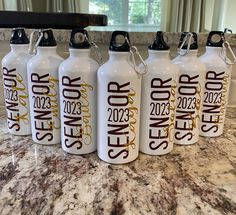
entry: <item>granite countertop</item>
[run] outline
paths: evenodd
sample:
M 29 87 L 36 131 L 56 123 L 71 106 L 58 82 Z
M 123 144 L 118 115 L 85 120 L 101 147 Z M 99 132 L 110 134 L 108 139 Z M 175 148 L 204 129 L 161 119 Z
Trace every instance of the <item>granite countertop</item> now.
M 55 146 L 43 146 L 32 143 L 31 137 L 13 136 L 7 133 L 5 111 L 0 107 L 0 214 L 4 215 L 9 214 L 31 214 L 53 214 L 57 215 L 64 214 L 110 214 L 114 215 L 127 214 L 135 215 L 140 214 L 215 214 L 236 214 L 236 108 L 228 108 L 224 136 L 208 139 L 201 138 L 198 144 L 186 147 L 176 146 L 169 155 L 161 156 L 150 156 L 141 154 L 136 161 L 126 165 L 110 165 L 99 160 L 96 153 L 82 156 L 69 155 L 63 152 L 59 145 Z
M 157 31 L 149 32 L 135 32 L 131 31 L 129 33 L 132 44 L 138 45 L 143 44 L 147 45 L 152 43 L 154 38 L 155 38 L 156 32 Z M 94 30 L 88 29 L 89 33 L 89 35 L 92 41 L 99 44 L 107 44 L 110 40 L 112 32 L 111 30 Z M 70 35 L 71 31 L 69 30 L 56 30 L 54 29 L 53 31 L 56 41 L 60 43 L 64 42 L 68 43 L 70 38 Z M 181 34 L 181 32 L 166 32 L 165 34 L 168 44 L 173 45 L 178 45 Z M 0 29 L 0 41 L 9 41 L 9 40 L 11 36 L 11 29 L 6 29 L 2 28 L 4 29 Z M 205 46 L 209 32 L 204 32 L 206 33 L 198 33 L 198 43 L 199 45 L 203 45 Z M 229 33 L 225 34 L 226 39 L 232 46 L 236 46 L 236 34 L 227 34 Z M 26 29 L 26 34 L 30 35 L 32 31 L 32 29 Z M 139 29 L 142 30 L 142 28 Z

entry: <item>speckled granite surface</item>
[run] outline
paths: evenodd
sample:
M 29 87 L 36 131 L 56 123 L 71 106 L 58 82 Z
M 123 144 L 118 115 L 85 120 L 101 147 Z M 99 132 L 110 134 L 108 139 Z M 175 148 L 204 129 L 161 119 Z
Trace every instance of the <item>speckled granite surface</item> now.
M 32 143 L 30 136 L 24 137 L 16 137 L 7 133 L 4 108 L 0 108 L 0 215 L 12 214 L 16 215 L 53 214 L 57 215 L 64 214 L 110 214 L 114 215 L 127 214 L 135 215 L 140 214 L 210 214 L 214 215 L 221 214 L 236 214 L 236 108 L 228 108 L 224 135 L 218 138 L 206 139 L 201 138 L 198 144 L 186 147 L 176 146 L 168 156 L 153 157 L 141 154 L 137 160 L 127 165 L 110 165 L 99 160 L 95 153 L 84 156 L 67 155 L 61 149 L 59 145 L 54 147 L 42 146 Z
M 132 43 L 137 45 L 144 44 L 148 44 L 152 43 L 155 36 L 156 32 L 129 32 L 130 38 Z M 93 42 L 104 44 L 108 44 L 110 40 L 112 32 L 113 31 L 97 31 L 91 30 L 93 31 L 89 31 L 89 34 Z M 57 42 L 68 42 L 70 37 L 70 32 L 72 31 L 66 30 L 53 30 L 54 34 L 55 37 Z M 166 33 L 167 41 L 168 39 L 168 44 L 174 45 L 178 45 L 180 37 L 181 33 Z M 9 41 L 11 34 L 11 29 L 0 29 L 0 41 Z M 199 33 L 198 35 L 198 39 L 199 45 L 205 45 L 208 35 L 208 33 Z M 236 44 L 236 34 L 226 34 L 226 38 L 229 43 L 233 46 L 235 46 Z M 28 35 L 32 32 L 31 28 L 26 30 L 26 31 Z

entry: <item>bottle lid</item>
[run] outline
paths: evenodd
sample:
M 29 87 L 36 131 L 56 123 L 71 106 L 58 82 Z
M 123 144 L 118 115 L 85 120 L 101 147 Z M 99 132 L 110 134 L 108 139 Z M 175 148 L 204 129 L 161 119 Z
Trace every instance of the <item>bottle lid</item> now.
M 88 37 L 88 32 L 82 28 L 77 28 L 72 30 L 70 39 L 69 46 L 70 48 L 79 49 L 89 49 L 91 47 Z
M 192 34 L 192 40 L 190 46 L 190 48 L 188 49 L 193 50 L 197 50 L 198 48 L 198 41 L 197 34 L 195 32 L 191 32 Z M 178 47 L 180 48 L 183 42 L 185 37 L 189 32 L 182 32 L 180 40 L 179 45 Z M 187 49 L 188 47 L 188 42 L 187 42 L 183 45 L 182 49 Z
M 114 31 L 112 34 L 112 35 L 109 48 L 110 51 L 121 52 L 129 52 L 130 50 L 130 41 L 128 32 L 122 31 Z M 116 39 L 118 35 L 119 35 L 123 36 L 125 40 L 123 44 L 117 44 L 117 43 Z
M 38 46 L 43 47 L 49 47 L 56 46 L 57 44 L 53 34 L 52 30 L 48 29 L 46 30 L 42 30 L 41 32 L 43 35 L 40 41 Z
M 148 47 L 151 50 L 158 50 L 162 51 L 169 50 L 170 47 L 168 46 L 164 40 L 164 33 L 161 31 L 157 31 L 155 39 L 153 43 L 153 44 Z
M 10 40 L 10 44 L 29 44 L 29 39 L 28 39 L 24 29 L 22 28 L 16 28 L 12 30 L 11 38 Z
M 206 41 L 206 46 L 213 47 L 222 47 L 225 40 L 224 33 L 225 32 L 219 31 L 211 31 L 208 36 L 207 43 Z M 216 41 L 216 42 L 212 40 L 214 35 L 218 35 L 220 38 L 220 40 Z

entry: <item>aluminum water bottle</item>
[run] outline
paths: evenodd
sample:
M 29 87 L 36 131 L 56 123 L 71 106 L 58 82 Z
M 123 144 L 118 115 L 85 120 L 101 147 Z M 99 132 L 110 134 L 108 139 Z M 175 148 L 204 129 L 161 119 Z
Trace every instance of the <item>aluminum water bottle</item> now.
M 205 81 L 203 88 L 204 93 L 203 96 L 202 108 L 200 126 L 200 135 L 207 137 L 213 137 L 220 136 L 223 132 L 225 118 L 226 108 L 228 100 L 229 90 L 231 75 L 232 66 L 227 64 L 222 57 L 222 48 L 224 41 L 224 33 L 220 31 L 213 31 L 209 33 L 206 45 L 206 50 L 205 54 L 200 57 L 200 61 L 206 65 L 206 70 L 204 71 Z M 212 41 L 214 36 L 218 36 L 219 40 L 216 42 Z
M 97 71 L 99 66 L 97 62 L 90 58 L 90 50 L 91 46 L 88 40 L 88 34 L 86 30 L 82 29 L 74 29 L 71 34 L 69 46 L 70 56 L 59 66 L 59 75 L 61 118 L 61 141 L 63 150 L 69 153 L 76 154 L 85 154 L 93 152 L 96 150 L 96 99 L 96 85 Z M 75 40 L 80 36 L 82 41 Z
M 202 96 L 204 77 L 205 65 L 198 60 L 197 55 L 198 49 L 197 34 L 193 32 L 187 44 L 185 44 L 180 51 L 180 55 L 176 57 L 173 61 L 180 69 L 180 73 L 177 85 L 176 115 L 175 120 L 175 139 L 174 141 L 176 144 L 185 145 L 193 144 L 197 142 L 199 138 L 199 128 L 198 128 L 200 117 L 200 112 Z M 183 44 L 188 33 L 184 32 L 181 36 L 179 47 Z
M 9 133 L 16 135 L 27 135 L 31 134 L 30 116 L 29 109 L 28 89 L 27 78 L 27 63 L 31 57 L 28 53 L 29 41 L 27 37 L 23 28 L 17 28 L 13 29 L 11 37 L 10 42 L 11 51 L 2 59 L 2 67 L 4 86 L 4 91 L 5 103 L 7 115 L 7 124 Z
M 31 119 L 32 137 L 33 141 L 40 144 L 50 145 L 60 143 L 60 120 L 59 99 L 59 95 L 58 70 L 59 66 L 63 59 L 57 54 L 57 45 L 55 40 L 53 34 L 52 30 L 42 30 L 41 33 L 43 35 L 39 43 L 37 50 L 37 54 L 32 58 L 30 60 L 27 65 L 28 77 L 29 90 L 30 108 Z
M 139 130 L 140 102 L 141 80 L 137 74 L 130 60 L 130 45 L 128 33 L 123 31 L 114 31 L 110 42 L 109 51 L 109 60 L 99 68 L 97 77 L 98 85 L 98 154 L 99 158 L 107 162 L 115 164 L 121 164 L 130 162 L 134 160 L 138 157 L 139 147 Z M 116 42 L 117 35 L 126 38 L 124 43 L 119 46 Z
M 163 32 L 159 31 L 157 33 L 153 44 L 149 46 L 149 51 L 148 49 L 149 56 L 147 60 L 145 61 L 148 67 L 148 72 L 143 76 L 142 81 L 141 118 L 140 131 L 140 151 L 147 154 L 154 155 L 161 155 L 169 153 L 173 149 L 174 137 L 174 123 L 175 117 L 176 95 L 176 86 L 178 79 L 179 71 L 178 67 L 171 62 L 169 55 L 169 46 L 165 42 L 163 38 Z

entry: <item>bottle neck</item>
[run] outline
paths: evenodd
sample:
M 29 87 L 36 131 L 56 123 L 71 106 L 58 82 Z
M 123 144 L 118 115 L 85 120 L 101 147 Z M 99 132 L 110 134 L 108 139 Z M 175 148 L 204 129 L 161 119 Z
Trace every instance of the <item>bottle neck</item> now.
M 57 54 L 57 46 L 54 46 L 50 47 L 37 47 L 37 54 L 45 54 L 43 55 L 51 54 L 49 55 L 53 54 Z
M 210 47 L 206 46 L 206 54 L 213 54 L 211 53 L 217 54 L 221 54 L 222 48 L 223 47 Z
M 71 58 L 72 57 L 89 57 L 90 55 L 90 51 L 92 50 L 88 49 L 76 49 L 70 48 L 69 50 Z
M 198 51 L 199 50 L 189 50 L 189 52 L 185 55 L 180 56 L 183 57 L 187 57 L 192 58 L 193 57 L 197 57 Z M 180 53 L 182 54 L 186 53 L 186 50 L 184 49 L 182 49 Z
M 29 46 L 29 44 L 21 44 L 23 45 L 17 44 L 11 44 L 10 47 L 11 47 L 11 51 L 16 52 L 28 52 Z
M 161 51 L 155 50 L 157 51 L 153 50 L 148 50 L 149 58 L 152 59 L 170 59 L 169 54 L 169 50 L 165 51 Z
M 130 54 L 130 52 L 119 52 L 109 51 L 109 60 L 123 60 L 125 61 L 129 60 Z

